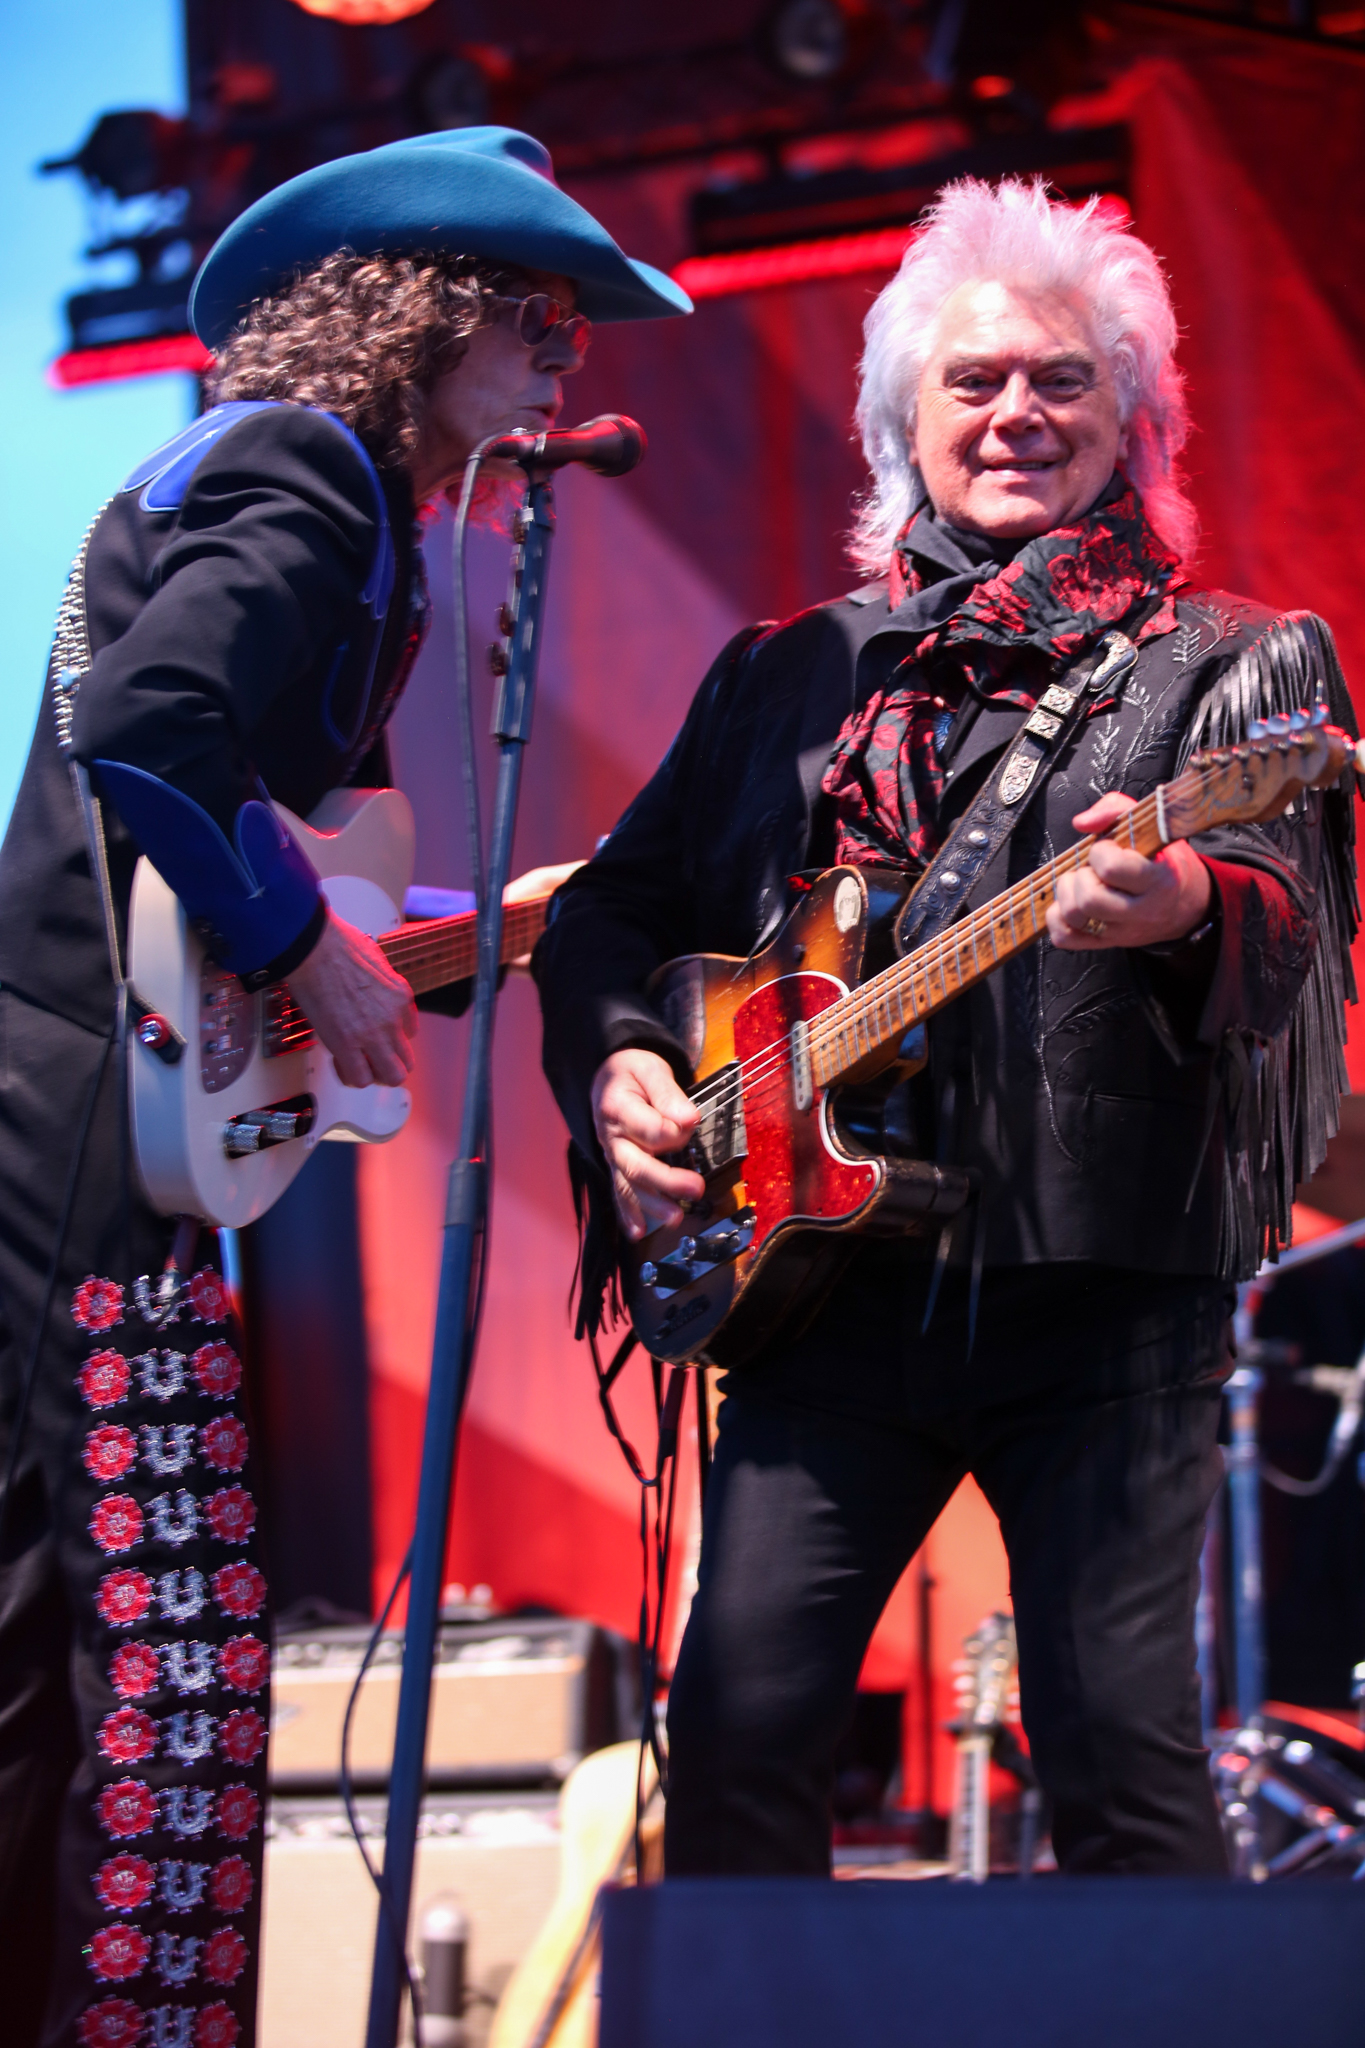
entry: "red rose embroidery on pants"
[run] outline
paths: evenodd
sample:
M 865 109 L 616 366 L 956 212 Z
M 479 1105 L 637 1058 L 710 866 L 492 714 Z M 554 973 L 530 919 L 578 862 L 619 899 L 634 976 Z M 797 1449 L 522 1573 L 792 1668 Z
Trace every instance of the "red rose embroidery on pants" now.
M 109 1681 L 114 1691 L 122 1698 L 131 1699 L 141 1698 L 157 1689 L 160 1679 L 160 1664 L 157 1651 L 145 1642 L 124 1644 L 115 1653 L 109 1665 Z
M 220 1727 L 218 1737 L 220 1749 L 229 1760 L 243 1767 L 250 1765 L 260 1755 L 266 1740 L 266 1724 L 262 1716 L 253 1708 L 236 1709 L 226 1717 Z
M 123 1477 L 132 1467 L 136 1459 L 136 1441 L 132 1431 L 124 1426 L 111 1424 L 98 1427 L 87 1435 L 83 1453 L 83 1461 L 89 1474 L 99 1483 L 110 1484 Z
M 81 1329 L 92 1332 L 104 1331 L 123 1321 L 124 1289 L 110 1279 L 89 1275 L 74 1292 L 71 1311 L 73 1319 Z
M 127 1627 L 140 1620 L 146 1614 L 152 1598 L 153 1588 L 149 1577 L 138 1569 L 123 1569 L 106 1574 L 100 1582 L 96 1598 L 96 1607 L 102 1618 L 112 1627 Z
M 112 1495 L 98 1502 L 91 1515 L 89 1529 L 94 1542 L 106 1553 L 122 1552 L 134 1546 L 142 1537 L 144 1522 L 142 1510 L 134 1498 L 127 1495 Z
M 204 1512 L 214 1535 L 222 1542 L 243 1546 L 249 1539 L 256 1523 L 256 1507 L 251 1494 L 239 1485 L 220 1489 L 205 1501 Z
M 200 1431 L 201 1452 L 206 1463 L 221 1473 L 239 1472 L 243 1469 L 248 1451 L 248 1439 L 244 1424 L 236 1416 L 218 1416 L 209 1421 Z
M 220 1275 L 211 1268 L 205 1267 L 191 1277 L 185 1286 L 188 1300 L 197 1320 L 206 1323 L 220 1322 L 225 1318 L 229 1305 L 226 1287 Z
M 267 1682 L 270 1669 L 270 1656 L 267 1646 L 259 1639 L 249 1634 L 229 1639 L 218 1651 L 218 1669 L 223 1682 L 233 1690 L 243 1693 L 257 1692 Z
M 127 1705 L 107 1715 L 98 1732 L 98 1746 L 107 1760 L 126 1765 L 142 1762 L 156 1751 L 158 1739 L 156 1724 L 146 1712 Z
M 241 2033 L 240 2024 L 224 2002 L 215 2001 L 201 2009 L 194 2023 L 194 2048 L 232 2048 Z
M 140 2007 L 128 1999 L 108 1997 L 87 2008 L 77 2023 L 77 2032 L 83 2048 L 134 2048 L 144 2030 L 146 2015 Z
M 80 1369 L 75 1382 L 87 1406 L 96 1409 L 112 1407 L 126 1399 L 131 1382 L 131 1373 L 127 1362 L 119 1352 L 109 1349 L 94 1353 Z
M 222 1566 L 214 1575 L 212 1582 L 213 1596 L 223 1614 L 240 1619 L 253 1618 L 260 1613 L 267 1591 L 266 1579 L 256 1567 L 243 1560 Z
M 239 1784 L 226 1787 L 217 1800 L 217 1816 L 218 1832 L 228 1840 L 243 1841 L 256 1826 L 260 1810 L 260 1799 L 248 1786 Z
M 244 1858 L 234 1855 L 224 1859 L 215 1866 L 210 1881 L 210 1896 L 213 1907 L 219 1912 L 231 1915 L 242 1911 L 250 1901 L 255 1886 L 250 1867 Z
M 132 1837 L 149 1832 L 156 1824 L 158 1813 L 155 1797 L 147 1785 L 137 1780 L 125 1779 L 102 1788 L 95 1810 L 105 1831 L 113 1837 Z
M 229 1345 L 221 1340 L 202 1345 L 192 1356 L 191 1367 L 203 1393 L 210 1398 L 221 1401 L 231 1399 L 241 1383 L 242 1371 L 240 1360 Z
M 91 1971 L 102 1981 L 124 1981 L 137 1976 L 145 1966 L 151 1951 L 151 1940 L 141 1930 L 128 1926 L 109 1926 L 97 1930 L 85 1950 Z
M 235 1928 L 220 1928 L 211 1935 L 205 1944 L 201 1966 L 205 1977 L 215 1984 L 226 1985 L 233 1983 L 245 1967 L 248 1951 L 245 1939 Z
M 113 1912 L 129 1912 L 137 1910 L 146 1903 L 154 1888 L 155 1874 L 152 1864 L 143 1857 L 131 1854 L 122 1854 L 106 1860 L 95 1874 L 94 1889 L 97 1897 L 106 1910 Z

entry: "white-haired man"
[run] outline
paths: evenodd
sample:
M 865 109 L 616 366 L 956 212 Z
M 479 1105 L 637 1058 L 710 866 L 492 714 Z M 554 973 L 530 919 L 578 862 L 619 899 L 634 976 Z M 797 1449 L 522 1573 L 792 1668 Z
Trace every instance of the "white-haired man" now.
M 669 1872 L 818 1872 L 828 1868 L 831 1767 L 869 1637 L 888 1594 L 965 1472 L 973 1472 L 998 1515 L 1009 1554 L 1025 1725 L 1066 1871 L 1220 1871 L 1226 1863 L 1202 1747 L 1191 1623 L 1204 1518 L 1220 1471 L 1216 1437 L 1232 1287 L 1286 1231 L 1291 1187 L 1334 1127 L 1351 911 L 1348 798 L 1335 790 L 1267 826 L 1226 829 L 1148 858 L 1104 844 L 1059 885 L 1044 944 L 989 977 L 930 1026 L 927 1070 L 886 1097 L 877 1142 L 969 1168 L 979 1195 L 950 1238 L 947 1274 L 936 1287 L 934 1239 L 866 1239 L 803 1329 L 779 1329 L 728 1381 L 707 1505 L 699 1584 L 670 1696 Z M 1169 778 L 1196 744 L 1238 735 L 1247 720 L 1325 697 L 1339 722 L 1352 715 L 1325 626 L 1191 586 L 1180 565 L 1194 526 L 1172 468 L 1186 429 L 1169 296 L 1153 253 L 1098 212 L 1053 205 L 1039 186 L 962 184 L 944 193 L 868 322 L 859 417 L 874 481 L 855 537 L 858 560 L 878 578 L 850 597 L 738 637 L 716 662 L 667 758 L 593 861 L 565 887 L 535 963 L 546 1017 L 545 1061 L 595 1199 L 585 1316 L 600 1316 L 610 1224 L 634 1240 L 679 1216 L 704 1185 L 677 1157 L 697 1125 L 684 1049 L 641 993 L 656 965 L 686 952 L 748 953 L 775 929 L 798 871 L 842 860 L 921 872 L 1043 696 L 1120 627 L 1137 659 L 1063 744 L 1019 825 L 972 891 L 978 904 Z

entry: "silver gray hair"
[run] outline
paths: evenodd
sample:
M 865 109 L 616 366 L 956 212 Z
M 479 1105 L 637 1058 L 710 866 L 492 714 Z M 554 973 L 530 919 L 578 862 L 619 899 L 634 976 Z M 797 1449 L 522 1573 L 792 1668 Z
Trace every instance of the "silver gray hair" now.
M 1177 326 L 1167 281 L 1152 250 L 1093 198 L 1080 208 L 1051 200 L 1042 181 L 965 179 L 945 187 L 928 210 L 895 275 L 867 315 L 856 419 L 873 482 L 859 505 L 849 551 L 867 573 L 885 574 L 902 527 L 927 494 L 907 441 L 914 426 L 920 381 L 944 302 L 963 283 L 986 280 L 1078 295 L 1086 303 L 1113 375 L 1129 444 L 1123 466 L 1159 536 L 1183 558 L 1194 553 L 1199 525 L 1176 464 L 1190 428 L 1182 375 L 1174 360 Z

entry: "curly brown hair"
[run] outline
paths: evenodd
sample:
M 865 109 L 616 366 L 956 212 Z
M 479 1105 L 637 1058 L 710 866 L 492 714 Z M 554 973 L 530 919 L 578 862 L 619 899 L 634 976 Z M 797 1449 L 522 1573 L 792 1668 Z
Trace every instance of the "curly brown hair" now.
M 437 379 L 459 364 L 467 336 L 487 318 L 490 299 L 512 279 L 512 272 L 483 259 L 425 253 L 359 257 L 344 248 L 296 277 L 284 290 L 258 300 L 218 353 L 205 383 L 210 404 L 253 399 L 287 400 L 326 409 L 346 422 L 381 468 L 400 468 L 417 446 L 425 397 Z

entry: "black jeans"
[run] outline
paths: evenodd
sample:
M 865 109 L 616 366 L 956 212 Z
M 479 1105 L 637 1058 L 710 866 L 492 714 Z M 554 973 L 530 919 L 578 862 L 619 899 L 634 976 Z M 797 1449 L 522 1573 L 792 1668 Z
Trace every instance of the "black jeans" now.
M 100 1040 L 0 990 L 0 1475 L 17 1443 L 16 1475 L 0 1529 L 0 2029 L 7 2048 L 252 2048 L 256 1996 L 271 1630 L 235 1335 L 212 1232 L 202 1232 L 191 1285 L 162 1324 L 152 1298 L 173 1232 L 129 1184 L 117 1062 L 107 1061 L 22 1427 L 22 1393 L 81 1117 L 100 1066 Z
M 1227 1866 L 1202 1744 L 1192 1625 L 1204 1518 L 1222 1470 L 1216 1442 L 1221 1384 L 1229 1369 L 1227 1288 L 1220 1282 L 1076 1266 L 987 1271 L 973 1356 L 966 1359 L 966 1277 L 949 1273 L 927 1339 L 919 1336 L 928 1272 L 896 1246 L 869 1246 L 803 1337 L 728 1378 L 705 1520 L 698 1587 L 669 1698 L 668 1873 L 824 1873 L 829 1869 L 832 1755 L 850 1716 L 861 1659 L 888 1594 L 964 1475 L 972 1473 L 1001 1521 L 1019 1646 L 1021 1709 L 1036 1771 L 1053 1804 L 1053 1845 L 1065 1872 L 1223 1872 Z

